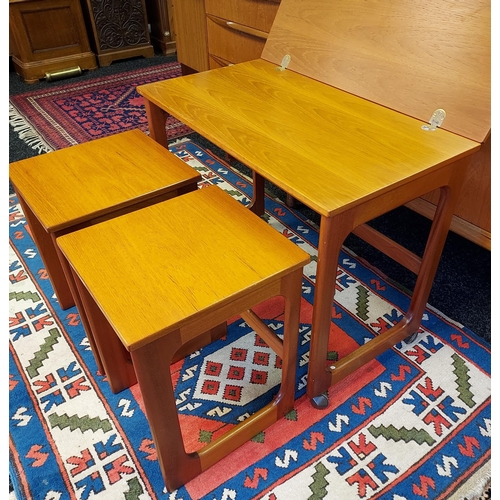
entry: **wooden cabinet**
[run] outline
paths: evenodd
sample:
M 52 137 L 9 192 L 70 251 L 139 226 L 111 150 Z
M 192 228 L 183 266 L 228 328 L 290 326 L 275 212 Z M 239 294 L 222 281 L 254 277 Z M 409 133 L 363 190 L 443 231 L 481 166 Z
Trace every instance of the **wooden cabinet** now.
M 184 74 L 194 71 L 203 71 L 227 65 L 260 58 L 266 40 L 279 6 L 279 0 L 204 0 L 173 0 L 175 34 L 178 59 L 182 66 Z
M 155 48 L 159 49 L 165 55 L 173 54 L 176 50 L 175 34 L 174 30 L 173 13 L 173 0 L 146 0 L 146 7 L 147 15 L 150 27 L 150 32 L 151 42 Z
M 265 43 L 279 6 L 279 1 L 263 0 L 239 0 L 235 1 L 219 0 L 205 0 L 207 20 L 207 32 L 209 59 L 209 68 L 214 68 L 260 58 Z
M 150 57 L 154 56 L 154 49 L 150 42 L 145 3 L 144 0 L 85 0 L 84 13 L 86 17 L 91 43 L 96 54 L 100 66 L 106 66 L 117 60 L 139 56 Z
M 33 83 L 45 77 L 47 73 L 53 73 L 79 67 L 81 69 L 93 69 L 97 67 L 95 56 L 90 47 L 80 4 L 78 0 L 9 0 L 9 25 L 10 51 L 15 71 L 28 83 Z
M 491 135 L 483 144 L 480 151 L 475 154 L 468 169 L 466 177 L 451 225 L 451 230 L 491 251 Z M 425 196 L 409 203 L 408 207 L 429 218 L 433 218 L 439 194 L 435 191 Z
M 204 0 L 173 0 L 173 11 L 174 27 L 178 60 L 181 64 L 183 73 L 186 74 L 194 71 L 199 72 L 209 69 L 208 58 L 207 35 Z

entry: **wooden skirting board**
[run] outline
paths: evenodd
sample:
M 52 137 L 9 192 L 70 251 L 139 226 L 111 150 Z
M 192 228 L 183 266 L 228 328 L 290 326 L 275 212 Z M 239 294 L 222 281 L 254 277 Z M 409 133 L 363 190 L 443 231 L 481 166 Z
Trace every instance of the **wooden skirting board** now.
M 455 215 L 452 220 L 450 230 L 491 251 L 491 233 L 480 228 Z M 432 220 L 436 209 L 435 205 L 421 198 L 408 202 L 405 206 L 426 217 Z

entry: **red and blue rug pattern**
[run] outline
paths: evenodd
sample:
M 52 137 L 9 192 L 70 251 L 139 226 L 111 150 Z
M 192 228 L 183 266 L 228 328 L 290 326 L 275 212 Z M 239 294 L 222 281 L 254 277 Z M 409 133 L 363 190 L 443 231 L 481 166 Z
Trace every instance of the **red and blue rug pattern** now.
M 136 86 L 181 76 L 181 68 L 178 62 L 164 63 L 140 70 L 136 70 L 76 83 L 64 83 L 41 92 L 37 90 L 10 97 L 10 122 L 14 129 L 22 139 L 40 152 L 45 152 L 59 149 L 134 128 L 140 128 L 143 132 L 148 132 L 148 127 L 143 98 L 136 92 Z M 173 139 L 189 134 L 193 130 L 172 117 L 167 117 L 166 126 L 168 139 Z
M 11 196 L 9 213 L 10 243 L 9 276 L 10 298 L 10 470 L 18 499 L 95 499 L 100 500 L 133 499 L 205 500 L 239 499 L 372 499 L 397 500 L 463 498 L 481 489 L 490 477 L 491 436 L 490 348 L 477 335 L 428 307 L 416 340 L 398 344 L 329 390 L 330 406 L 324 411 L 313 409 L 305 394 L 318 239 L 317 228 L 303 216 L 273 198 L 266 197 L 266 219 L 275 229 L 310 253 L 313 261 L 304 268 L 295 410 L 197 478 L 170 494 L 165 489 L 138 385 L 113 395 L 105 378 L 99 374 L 76 308 L 61 310 L 17 200 Z M 171 366 L 176 392 L 178 411 L 187 451 L 199 449 L 270 401 L 279 388 L 281 361 L 240 317 L 230 320 L 227 336 Z M 336 301 L 332 308 L 330 359 L 338 359 L 398 323 L 410 298 L 390 284 L 383 276 L 345 249 L 339 260 Z M 252 185 L 226 163 L 189 140 L 172 146 L 172 151 L 203 175 L 200 187 L 215 183 L 245 205 L 250 202 Z M 282 332 L 281 301 L 272 299 L 255 310 L 278 335 Z M 217 262 L 206 262 L 206 266 L 217 266 Z

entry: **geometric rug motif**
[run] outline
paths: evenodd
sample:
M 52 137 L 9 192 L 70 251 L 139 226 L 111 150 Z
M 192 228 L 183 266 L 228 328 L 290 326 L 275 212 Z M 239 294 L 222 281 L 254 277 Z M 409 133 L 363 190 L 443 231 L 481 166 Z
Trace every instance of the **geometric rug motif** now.
M 267 196 L 265 218 L 272 227 L 308 252 L 313 260 L 304 268 L 295 410 L 171 495 L 165 489 L 138 385 L 114 395 L 98 371 L 76 308 L 61 310 L 17 200 L 11 196 L 9 211 L 10 256 L 9 371 L 10 471 L 18 499 L 48 500 L 65 498 L 106 500 L 125 499 L 286 499 L 297 498 L 357 500 L 362 499 L 412 500 L 416 499 L 473 498 L 474 491 L 480 492 L 490 477 L 491 437 L 491 407 L 490 348 L 480 337 L 428 306 L 417 337 L 411 343 L 401 342 L 328 390 L 331 405 L 324 411 L 314 409 L 305 395 L 318 240 L 317 228 L 296 211 Z M 240 317 L 229 321 L 227 335 L 171 366 L 179 417 L 187 452 L 205 446 L 272 399 L 281 381 L 280 361 Z M 394 287 L 377 271 L 344 248 L 339 260 L 336 301 L 332 306 L 330 360 L 341 358 L 396 324 L 409 304 L 409 296 Z M 188 140 L 172 146 L 173 152 L 203 175 L 200 187 L 215 183 L 245 205 L 251 200 L 252 184 L 223 161 Z M 272 299 L 254 310 L 279 336 L 283 331 L 281 302 Z
M 249 335 L 245 345 L 235 342 L 219 349 L 211 355 L 207 353 L 200 368 L 200 376 L 196 382 L 194 390 L 194 397 L 200 399 L 219 403 L 243 406 L 256 399 L 273 387 L 280 383 L 281 377 L 276 372 L 281 366 L 281 359 L 256 335 Z M 278 324 L 268 322 L 267 326 L 272 328 L 276 332 Z M 244 323 L 239 325 L 249 331 L 248 326 Z M 196 371 L 197 365 L 190 368 Z
M 136 86 L 180 76 L 181 71 L 179 62 L 170 62 L 139 70 L 130 71 L 77 83 L 64 83 L 50 88 L 42 92 L 38 90 L 9 97 L 9 117 L 10 123 L 21 139 L 40 152 L 48 152 L 134 128 L 147 132 L 148 127 L 143 98 L 137 93 Z M 166 124 L 167 134 L 170 140 L 188 134 L 193 131 L 170 115 Z

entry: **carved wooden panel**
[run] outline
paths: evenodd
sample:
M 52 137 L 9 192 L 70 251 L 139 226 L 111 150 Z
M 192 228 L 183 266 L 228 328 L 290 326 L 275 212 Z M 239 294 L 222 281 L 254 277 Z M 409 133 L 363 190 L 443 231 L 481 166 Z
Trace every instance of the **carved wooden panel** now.
M 148 57 L 154 55 L 153 47 L 150 43 L 144 0 L 87 0 L 87 12 L 92 30 L 95 49 L 101 66 L 109 64 L 114 60 L 141 55 Z

